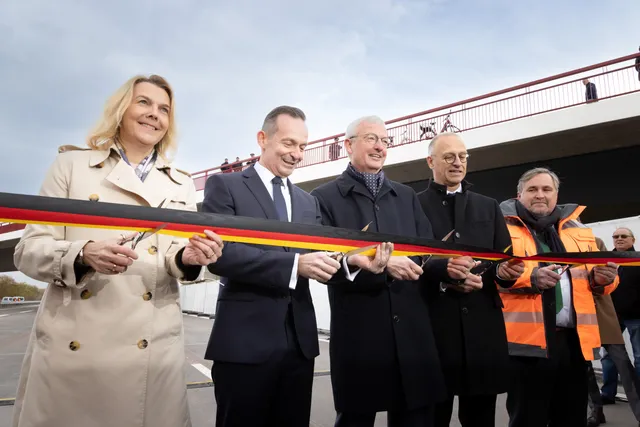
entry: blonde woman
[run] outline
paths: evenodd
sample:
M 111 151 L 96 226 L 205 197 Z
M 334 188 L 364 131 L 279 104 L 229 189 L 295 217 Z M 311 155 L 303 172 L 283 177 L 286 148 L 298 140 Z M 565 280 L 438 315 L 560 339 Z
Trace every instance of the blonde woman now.
M 31 277 L 49 284 L 37 313 L 21 372 L 14 412 L 13 427 L 108 427 L 167 427 L 190 426 L 185 380 L 182 315 L 179 300 L 178 280 L 187 281 L 197 279 L 204 265 L 216 262 L 224 245 L 217 235 L 207 230 L 205 238 L 195 235 L 189 240 L 156 234 L 142 241 L 133 249 L 129 241 L 135 236 L 117 230 L 28 225 L 15 251 L 14 260 L 18 270 Z M 136 76 L 125 83 L 107 102 L 103 117 L 88 139 L 88 148 L 62 147 L 39 192 L 43 196 L 157 207 L 164 201 L 163 208 L 196 210 L 195 188 L 191 177 L 170 165 L 170 153 L 176 149 L 173 90 L 164 79 L 156 75 L 148 77 Z

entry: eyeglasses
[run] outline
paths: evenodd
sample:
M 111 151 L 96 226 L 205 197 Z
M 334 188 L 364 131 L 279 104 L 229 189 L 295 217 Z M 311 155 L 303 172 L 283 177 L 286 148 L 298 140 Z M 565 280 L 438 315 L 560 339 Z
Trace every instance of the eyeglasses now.
M 359 136 L 361 136 L 364 141 L 369 145 L 374 146 L 379 140 L 386 149 L 390 144 L 391 139 L 388 137 L 379 137 L 378 135 L 369 133 L 370 134 L 358 135 L 354 135 L 349 138 L 355 138 Z
M 448 164 L 452 164 L 456 161 L 455 160 L 457 156 L 459 158 L 461 163 L 466 163 L 468 159 L 469 155 L 468 153 L 463 153 L 457 154 L 453 153 L 449 153 L 442 156 L 442 159 Z
M 632 236 L 625 234 L 620 234 L 618 235 L 613 235 L 612 238 L 615 239 L 625 239 L 631 237 L 633 237 Z

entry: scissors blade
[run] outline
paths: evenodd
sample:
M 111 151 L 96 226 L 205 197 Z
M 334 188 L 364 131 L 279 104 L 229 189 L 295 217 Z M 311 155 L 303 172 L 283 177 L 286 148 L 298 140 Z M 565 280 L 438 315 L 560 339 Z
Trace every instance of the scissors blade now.
M 366 251 L 371 249 L 375 249 L 378 245 L 379 244 L 373 244 L 375 245 L 371 245 L 359 248 L 349 251 L 344 254 L 344 256 L 350 256 L 358 254 Z
M 425 266 L 425 265 L 434 255 L 432 254 L 427 256 L 422 256 L 422 259 L 421 268 Z M 441 239 L 442 242 L 446 242 L 453 234 L 455 230 L 456 229 L 452 229 L 450 232 Z M 438 256 L 436 257 L 440 257 L 442 256 Z
M 142 233 L 134 240 L 132 245 L 132 249 L 136 249 L 135 248 L 139 242 L 147 238 L 161 230 L 165 228 L 168 224 L 169 223 L 164 223 L 151 230 L 148 230 Z

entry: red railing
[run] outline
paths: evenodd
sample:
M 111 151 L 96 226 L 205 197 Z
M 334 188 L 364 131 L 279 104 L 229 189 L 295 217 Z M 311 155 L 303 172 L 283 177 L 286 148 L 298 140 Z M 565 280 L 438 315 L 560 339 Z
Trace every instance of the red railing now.
M 430 139 L 434 136 L 434 132 L 424 132 L 425 128 L 433 128 L 437 133 L 441 132 L 448 118 L 453 130 L 462 132 L 518 119 L 585 104 L 585 88 L 581 81 L 585 78 L 596 84 L 599 101 L 631 93 L 640 91 L 640 82 L 633 62 L 640 54 L 637 53 L 571 71 L 439 107 L 387 121 L 389 135 L 394 139 L 391 148 Z M 344 158 L 346 154 L 343 145 L 343 133 L 310 142 L 305 152 L 305 158 L 298 167 L 315 165 Z M 197 190 L 202 190 L 208 177 L 221 171 L 221 165 L 213 168 L 196 172 L 192 174 Z M 23 224 L 0 224 L 0 234 L 24 228 Z M 240 163 L 246 167 L 246 163 L 259 157 L 241 159 Z
M 633 62 L 640 52 L 516 86 L 391 120 L 387 122 L 389 135 L 394 139 L 391 148 L 430 139 L 437 133 L 441 132 L 447 123 L 453 126 L 446 129 L 461 132 L 585 104 L 585 87 L 581 82 L 585 77 L 597 85 L 598 101 L 640 91 L 640 84 Z M 305 151 L 304 159 L 297 168 L 310 166 L 341 159 L 347 156 L 343 146 L 343 133 L 310 142 Z M 207 178 L 213 174 L 220 173 L 220 165 L 213 168 L 196 172 L 192 174 L 197 190 L 202 190 Z M 244 165 L 251 159 L 243 159 L 240 163 Z M 430 127 L 436 132 L 429 132 Z

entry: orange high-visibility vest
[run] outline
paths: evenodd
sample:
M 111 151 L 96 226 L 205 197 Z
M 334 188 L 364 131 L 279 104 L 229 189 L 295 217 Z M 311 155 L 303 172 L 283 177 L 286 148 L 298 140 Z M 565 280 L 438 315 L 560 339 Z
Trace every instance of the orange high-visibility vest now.
M 542 294 L 531 285 L 531 272 L 539 264 L 529 260 L 525 264 L 525 271 L 511 288 L 499 288 L 504 307 L 503 312 L 506 328 L 510 354 L 516 356 L 549 357 L 543 317 Z M 576 316 L 576 326 L 585 360 L 594 360 L 601 344 L 594 300 L 590 284 L 592 264 L 574 266 L 569 269 L 572 286 L 572 301 Z M 567 252 L 599 251 L 592 230 L 576 220 L 585 208 L 584 206 L 568 205 L 559 207 L 564 212 L 559 223 L 559 235 Z M 534 239 L 529 230 L 515 212 L 515 205 L 508 201 L 501 204 L 512 240 L 514 256 L 530 256 L 538 253 Z M 617 277 L 613 283 L 604 287 L 604 294 L 609 294 L 614 291 L 620 281 Z M 555 324 L 555 316 L 552 323 Z

